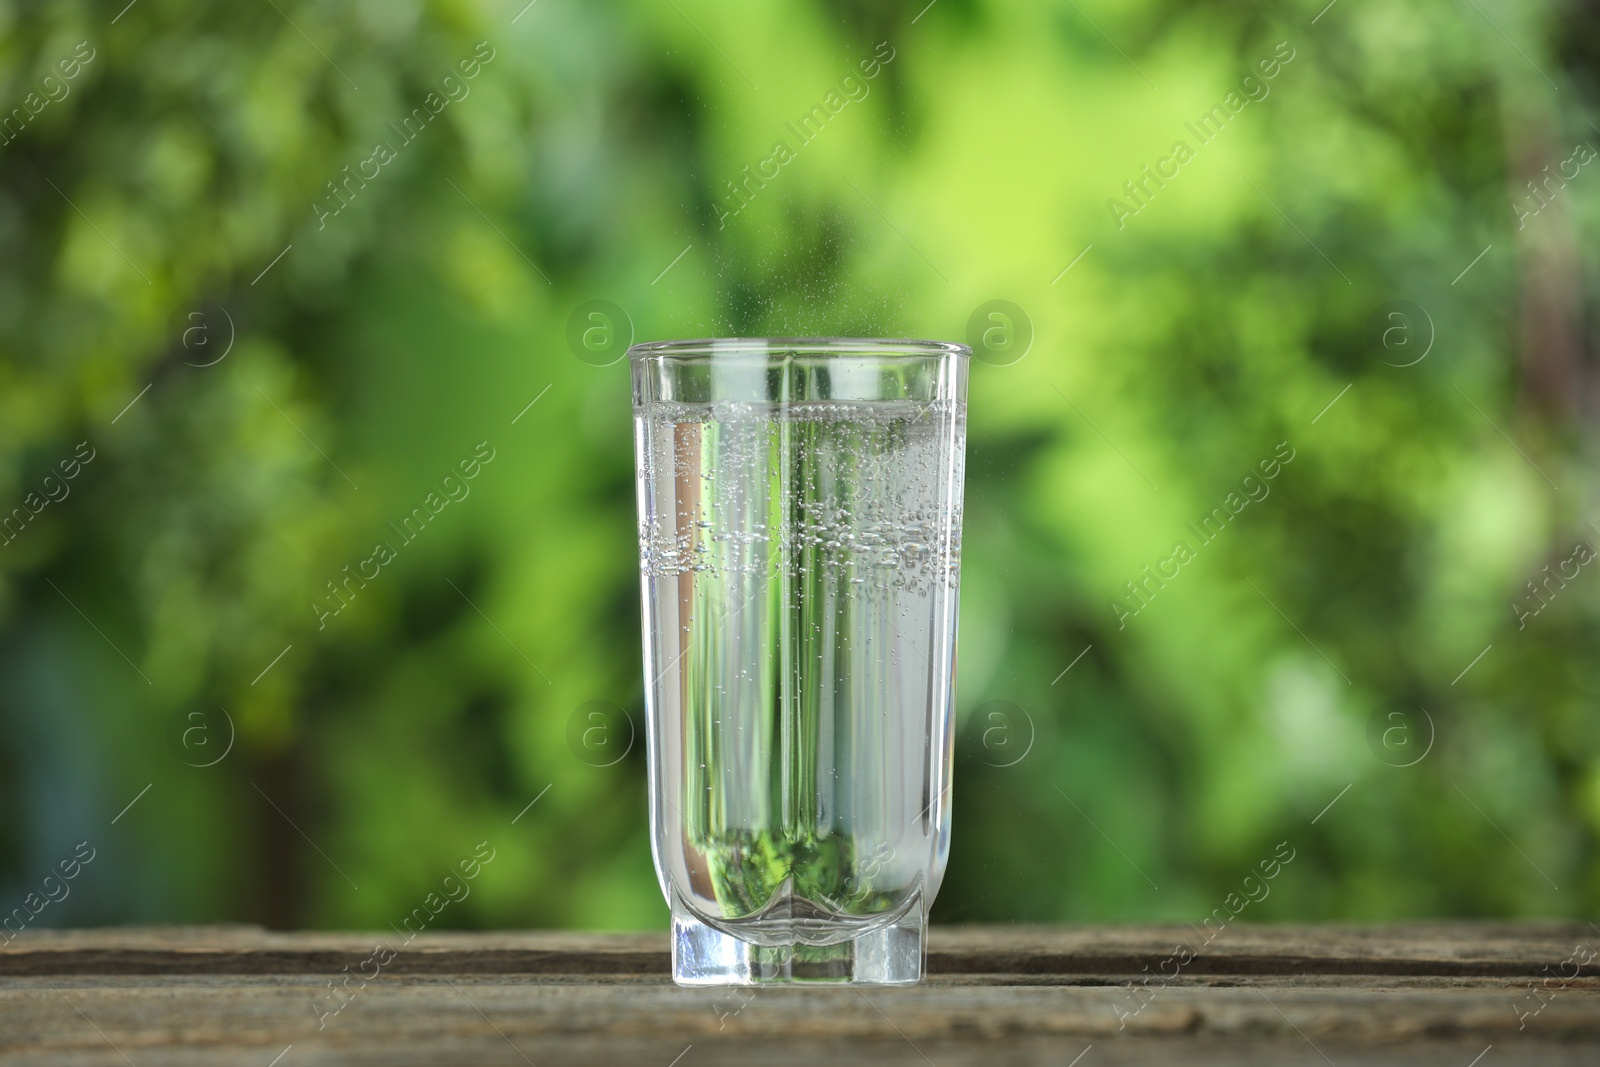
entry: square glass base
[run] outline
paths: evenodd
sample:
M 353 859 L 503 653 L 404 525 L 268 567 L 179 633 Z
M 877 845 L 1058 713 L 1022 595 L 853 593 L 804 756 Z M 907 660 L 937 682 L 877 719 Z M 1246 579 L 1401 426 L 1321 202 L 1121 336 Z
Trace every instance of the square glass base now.
M 914 985 L 922 979 L 925 960 L 925 919 L 922 909 L 915 906 L 899 921 L 832 945 L 760 945 L 748 942 L 685 915 L 674 914 L 672 954 L 674 981 L 686 986 L 747 986 L 801 983 L 832 983 L 878 985 Z

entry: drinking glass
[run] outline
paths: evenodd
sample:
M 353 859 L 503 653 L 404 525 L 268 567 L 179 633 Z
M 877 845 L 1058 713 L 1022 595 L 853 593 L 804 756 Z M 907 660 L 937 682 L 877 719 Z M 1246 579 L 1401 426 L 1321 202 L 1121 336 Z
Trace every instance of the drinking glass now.
M 872 339 L 719 339 L 641 344 L 630 349 L 633 378 L 652 840 L 656 871 L 672 913 L 674 978 L 682 985 L 742 985 L 798 981 L 912 984 L 923 974 L 927 914 L 943 875 L 949 844 L 953 683 L 969 348 L 953 343 Z

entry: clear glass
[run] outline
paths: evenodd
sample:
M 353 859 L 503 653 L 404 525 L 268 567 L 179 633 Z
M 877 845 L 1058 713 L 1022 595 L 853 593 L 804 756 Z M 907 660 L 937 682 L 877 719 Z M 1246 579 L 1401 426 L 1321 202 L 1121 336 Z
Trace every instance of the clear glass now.
M 926 916 L 943 875 L 949 844 L 953 688 L 969 348 L 920 340 L 724 339 L 636 345 L 632 350 L 652 834 L 656 870 L 672 914 L 674 978 L 683 985 L 742 985 L 798 981 L 912 984 L 923 975 Z

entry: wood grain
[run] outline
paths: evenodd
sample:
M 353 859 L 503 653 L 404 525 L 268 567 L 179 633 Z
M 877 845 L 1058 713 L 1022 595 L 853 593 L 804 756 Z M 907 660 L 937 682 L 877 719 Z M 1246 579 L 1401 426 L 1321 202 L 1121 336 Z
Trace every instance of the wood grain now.
M 1208 942 L 1190 926 L 937 928 L 930 939 L 928 981 L 913 989 L 791 988 L 692 990 L 672 986 L 665 934 L 425 933 L 406 946 L 395 934 L 280 934 L 247 927 L 153 928 L 29 932 L 0 949 L 0 1064 L 203 1064 L 293 1067 L 316 1064 L 551 1064 L 640 1063 L 660 1067 L 759 1062 L 779 1066 L 829 1059 L 895 1064 L 1069 1064 L 1082 1053 L 1078 1067 L 1126 1063 L 1241 1064 L 1454 1064 L 1576 1064 L 1600 1064 L 1600 957 L 1573 953 L 1600 950 L 1600 932 L 1585 923 L 1443 923 L 1380 927 L 1235 925 Z M 331 984 L 358 970 L 381 942 L 397 954 L 335 1014 Z M 1172 963 L 1180 943 L 1194 958 Z

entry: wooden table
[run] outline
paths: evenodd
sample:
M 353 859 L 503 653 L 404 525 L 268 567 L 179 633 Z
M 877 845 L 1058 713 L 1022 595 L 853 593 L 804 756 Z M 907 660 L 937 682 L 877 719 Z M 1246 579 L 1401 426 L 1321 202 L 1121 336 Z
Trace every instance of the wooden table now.
M 279 934 L 246 927 L 142 928 L 27 932 L 0 949 L 0 1064 L 299 1067 L 324 1064 L 642 1064 L 652 1067 L 845 1063 L 1082 1067 L 1142 1063 L 1201 1065 L 1439 1064 L 1454 1067 L 1600 1063 L 1600 930 L 1586 923 L 1442 923 L 1386 927 L 1234 925 L 1210 940 L 1190 926 L 935 928 L 930 942 L 928 980 L 912 989 L 796 988 L 689 990 L 671 985 L 666 934 L 489 933 L 423 934 L 406 946 L 396 935 Z

